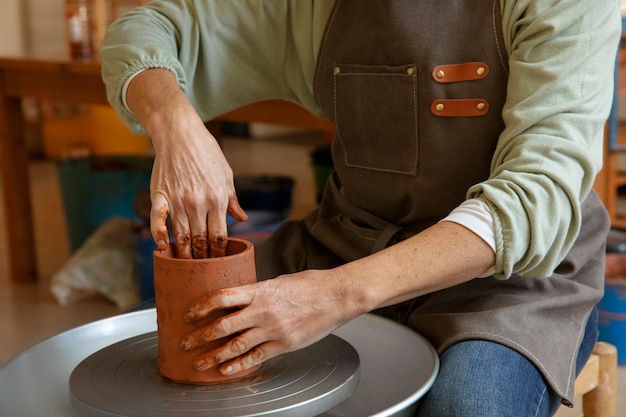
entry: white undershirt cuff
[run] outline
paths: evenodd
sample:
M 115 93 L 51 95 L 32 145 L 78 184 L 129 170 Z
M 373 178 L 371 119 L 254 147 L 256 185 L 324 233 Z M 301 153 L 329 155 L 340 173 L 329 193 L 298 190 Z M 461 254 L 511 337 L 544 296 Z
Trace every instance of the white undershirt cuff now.
M 127 78 L 123 85 L 121 95 L 122 102 L 124 106 L 129 113 L 133 114 L 131 110 L 129 108 L 127 102 L 127 91 L 130 84 L 133 79 L 139 74 L 147 69 L 146 67 L 145 69 L 141 69 L 133 74 Z
M 473 232 L 487 243 L 495 253 L 496 249 L 494 231 L 493 220 L 489 206 L 481 199 L 474 198 L 465 201 L 453 210 L 452 210 L 448 216 L 441 220 L 453 222 L 461 225 L 467 228 Z M 490 269 L 480 276 L 480 278 L 492 276 L 495 271 L 495 264 Z

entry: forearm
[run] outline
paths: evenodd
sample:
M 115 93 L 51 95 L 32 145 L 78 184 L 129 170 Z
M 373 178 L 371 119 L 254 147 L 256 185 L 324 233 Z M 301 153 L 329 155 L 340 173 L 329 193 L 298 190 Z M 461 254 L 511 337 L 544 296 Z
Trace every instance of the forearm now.
M 170 71 L 163 69 L 148 69 L 137 75 L 131 82 L 127 90 L 126 100 L 129 109 L 149 134 L 158 153 L 163 144 L 161 138 L 167 137 L 161 133 L 170 131 L 184 120 L 199 124 L 202 122 L 180 88 L 175 77 Z
M 166 218 L 171 217 L 173 239 L 176 246 L 176 256 L 182 258 L 214 256 L 222 256 L 227 241 L 226 212 L 230 213 L 236 220 L 245 221 L 247 217 L 238 204 L 235 195 L 232 170 L 225 158 L 218 143 L 208 130 L 178 85 L 176 78 L 170 71 L 162 69 L 147 69 L 134 77 L 127 89 L 127 107 L 150 135 L 156 152 L 156 156 L 151 179 L 151 232 L 160 249 L 165 248 L 169 239 Z
M 462 225 L 445 221 L 434 225 L 413 237 L 379 252 L 336 268 L 337 283 L 348 301 L 358 314 L 394 304 L 435 291 L 451 287 L 476 278 L 492 268 L 495 262 L 495 254 L 489 245 L 481 238 Z

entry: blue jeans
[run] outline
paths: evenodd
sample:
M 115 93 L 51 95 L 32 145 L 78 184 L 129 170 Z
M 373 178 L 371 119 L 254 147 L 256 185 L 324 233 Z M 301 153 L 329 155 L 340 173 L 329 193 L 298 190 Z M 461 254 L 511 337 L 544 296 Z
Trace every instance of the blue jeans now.
M 561 398 L 547 385 L 539 371 L 526 358 L 510 348 L 493 342 L 478 340 L 471 340 L 458 343 L 448 348 L 440 357 L 440 371 L 432 388 L 423 398 L 416 416 L 421 417 L 538 417 L 555 415 L 561 403 Z M 597 338 L 597 310 L 594 309 L 587 323 L 585 335 L 580 347 L 577 359 L 577 374 L 585 364 L 592 351 Z

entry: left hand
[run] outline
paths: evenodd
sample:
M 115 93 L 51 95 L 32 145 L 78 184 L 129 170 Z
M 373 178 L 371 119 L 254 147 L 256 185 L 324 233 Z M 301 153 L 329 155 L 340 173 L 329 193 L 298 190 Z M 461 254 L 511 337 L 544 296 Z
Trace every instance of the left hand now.
M 249 285 L 219 290 L 205 296 L 193 303 L 186 318 L 190 322 L 202 319 L 214 311 L 236 308 L 241 309 L 217 319 L 209 325 L 187 335 L 180 344 L 184 350 L 191 350 L 208 342 L 232 335 L 239 334 L 221 347 L 199 355 L 195 358 L 194 367 L 200 371 L 217 366 L 223 375 L 233 374 L 250 368 L 278 355 L 303 348 L 314 343 L 363 312 L 342 295 L 343 279 L 336 270 L 309 270 Z

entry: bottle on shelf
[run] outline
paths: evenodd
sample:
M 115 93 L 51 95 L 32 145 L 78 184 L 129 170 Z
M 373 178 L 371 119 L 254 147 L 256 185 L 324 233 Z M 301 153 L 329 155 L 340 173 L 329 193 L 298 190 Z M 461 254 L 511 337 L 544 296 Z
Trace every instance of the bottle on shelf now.
M 65 0 L 65 4 L 67 28 L 67 33 L 71 57 L 78 59 L 88 59 L 92 58 L 94 54 L 92 38 L 92 25 L 90 5 L 90 0 Z

